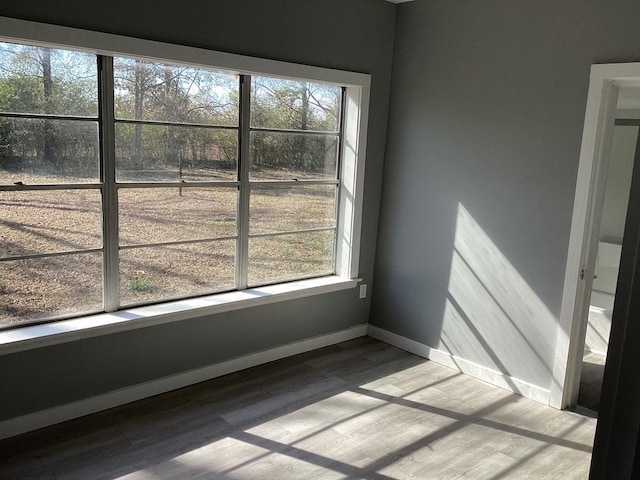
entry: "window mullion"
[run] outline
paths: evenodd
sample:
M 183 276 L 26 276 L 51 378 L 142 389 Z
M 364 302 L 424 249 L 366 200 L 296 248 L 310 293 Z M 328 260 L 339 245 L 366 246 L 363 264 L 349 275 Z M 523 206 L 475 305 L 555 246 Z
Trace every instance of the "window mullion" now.
M 117 192 L 115 178 L 115 133 L 113 57 L 99 56 L 99 105 L 100 119 L 99 123 L 100 133 L 101 169 L 102 193 L 103 227 L 103 295 L 104 309 L 108 312 L 117 310 L 119 306 L 119 269 L 118 246 L 118 213 Z
M 239 154 L 238 179 L 240 183 L 238 205 L 238 236 L 236 254 L 236 286 L 238 290 L 246 289 L 248 284 L 249 206 L 250 195 L 249 176 L 249 153 L 250 131 L 250 111 L 251 79 L 250 75 L 240 75 L 240 82 Z
M 336 223 L 336 230 L 334 235 L 333 256 L 333 270 L 334 274 L 339 274 L 337 262 L 338 262 L 339 242 L 338 235 L 340 224 L 340 200 L 342 196 L 341 188 L 343 190 L 342 176 L 342 171 L 344 159 L 345 135 L 345 114 L 347 98 L 346 88 L 342 86 L 339 120 L 338 131 L 339 129 L 338 162 L 336 171 L 338 183 L 336 184 L 334 211 L 334 216 Z

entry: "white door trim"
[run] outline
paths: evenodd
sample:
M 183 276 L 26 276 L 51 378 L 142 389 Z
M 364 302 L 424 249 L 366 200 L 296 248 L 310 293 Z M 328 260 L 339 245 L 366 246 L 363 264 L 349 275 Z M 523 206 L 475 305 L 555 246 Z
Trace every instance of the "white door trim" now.
M 557 408 L 565 408 L 575 403 L 578 391 L 580 370 L 586 331 L 586 318 L 594 270 L 606 177 L 619 87 L 640 85 L 640 63 L 592 65 L 591 71 L 573 211 L 559 322 L 552 383 L 550 390 L 550 405 Z M 585 272 L 582 279 L 580 274 L 581 270 Z

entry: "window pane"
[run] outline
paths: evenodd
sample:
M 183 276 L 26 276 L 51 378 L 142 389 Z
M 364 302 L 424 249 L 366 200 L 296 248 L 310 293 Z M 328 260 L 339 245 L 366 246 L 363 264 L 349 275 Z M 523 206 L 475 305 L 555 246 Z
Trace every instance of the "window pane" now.
M 299 278 L 324 275 L 333 273 L 334 231 L 326 231 L 265 237 L 249 238 L 249 284 L 254 286 Z
M 20 45 L 0 42 L 0 111 L 9 112 L 85 116 L 97 116 L 97 63 L 95 55 L 65 50 L 42 47 Z
M 290 133 L 279 133 L 256 131 L 252 131 L 250 135 L 250 179 L 255 180 L 284 180 L 314 178 L 336 178 L 337 174 L 338 144 L 338 135 L 322 135 Z
M 220 129 L 117 123 L 116 128 L 116 173 L 118 181 L 199 181 L 236 180 L 238 140 L 237 131 Z
M 21 181 L 26 184 L 47 183 L 82 183 L 97 182 L 99 178 L 99 147 L 97 122 L 89 121 L 79 121 L 6 118 L 0 117 L 0 183 L 7 184 Z
M 100 192 L 96 190 L 50 190 L 46 191 L 0 191 L 0 257 L 17 256 L 98 248 L 102 247 L 101 220 L 101 199 Z
M 223 188 L 217 189 L 165 187 L 149 189 L 119 189 L 119 223 L 120 245 L 126 245 L 202 239 L 236 235 L 237 188 Z
M 183 123 L 197 123 L 238 126 L 239 75 L 207 69 L 151 62 L 129 58 L 114 58 L 115 108 L 116 117 L 121 119 L 150 120 Z
M 56 315 L 81 313 L 102 310 L 102 257 L 100 253 L 78 254 L 23 260 L 0 261 L 0 327 Z
M 235 248 L 236 243 L 233 239 L 220 241 L 168 246 L 126 249 L 120 251 L 120 292 L 122 305 L 149 302 L 178 297 L 184 297 L 231 289 L 235 288 L 234 274 Z
M 251 127 L 309 130 L 337 132 L 339 124 L 342 93 L 342 89 L 337 86 L 285 79 L 253 76 L 252 81 L 251 100 Z
M 250 234 L 263 233 L 269 233 L 320 228 L 333 228 L 335 224 L 335 197 L 336 187 L 332 185 L 326 186 L 280 187 L 261 188 L 255 187 L 251 189 L 250 204 Z

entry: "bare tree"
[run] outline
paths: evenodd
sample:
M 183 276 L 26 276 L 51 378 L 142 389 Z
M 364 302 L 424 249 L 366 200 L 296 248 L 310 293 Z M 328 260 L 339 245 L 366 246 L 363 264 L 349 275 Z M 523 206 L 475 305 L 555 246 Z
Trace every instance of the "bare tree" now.
M 51 49 L 43 47 L 40 50 L 39 60 L 42 73 L 44 100 L 44 113 L 49 114 L 53 114 L 53 82 L 51 64 Z M 52 122 L 45 119 L 44 123 L 43 140 L 43 155 L 45 162 L 57 165 L 60 160 L 56 155 L 55 134 Z

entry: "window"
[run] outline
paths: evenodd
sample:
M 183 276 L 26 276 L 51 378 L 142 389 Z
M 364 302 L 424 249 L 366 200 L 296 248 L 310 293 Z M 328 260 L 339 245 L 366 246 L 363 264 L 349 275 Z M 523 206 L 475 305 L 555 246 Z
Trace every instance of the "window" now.
M 99 57 L 105 72 L 110 72 L 113 61 L 113 75 L 106 75 L 104 90 L 115 107 L 107 109 L 106 117 L 114 110 L 114 118 L 105 118 L 105 136 L 113 142 L 114 156 L 105 155 L 105 188 L 112 186 L 114 218 L 112 227 L 118 240 L 111 252 L 105 252 L 118 267 L 106 280 L 113 284 L 104 296 L 111 309 L 236 289 L 235 264 L 240 244 L 238 232 L 240 223 L 238 203 L 239 191 L 244 189 L 238 175 L 240 101 L 239 97 L 241 76 L 209 69 L 122 57 L 109 58 Z M 109 160 L 115 160 L 115 169 L 109 165 Z M 109 181 L 114 171 L 115 181 Z
M 341 117 L 342 89 L 337 86 L 253 76 L 251 82 L 249 145 L 249 202 L 248 261 L 247 284 L 251 286 L 289 280 L 298 277 L 324 275 L 334 273 L 334 248 L 336 232 L 336 215 Z
M 269 62 L 265 73 L 256 74 L 247 69 L 168 56 L 166 61 L 122 51 L 107 55 L 50 46 L 21 42 L 0 42 L 0 328 L 216 293 L 329 275 L 356 278 L 361 195 L 354 197 L 362 181 L 361 151 L 357 147 L 363 138 L 362 87 L 319 76 L 281 75 L 291 65 Z M 174 47 L 197 57 L 216 53 Z M 98 34 L 98 40 L 114 40 L 108 35 Z M 231 64 L 247 58 L 231 56 Z M 333 77 L 337 72 L 326 71 L 324 76 Z
M 97 64 L 94 56 L 83 53 L 1 43 L 0 48 L 0 157 L 0 208 L 0 322 L 4 325 L 56 314 L 100 310 L 102 306 L 101 279 L 102 275 L 101 200 L 97 84 Z

